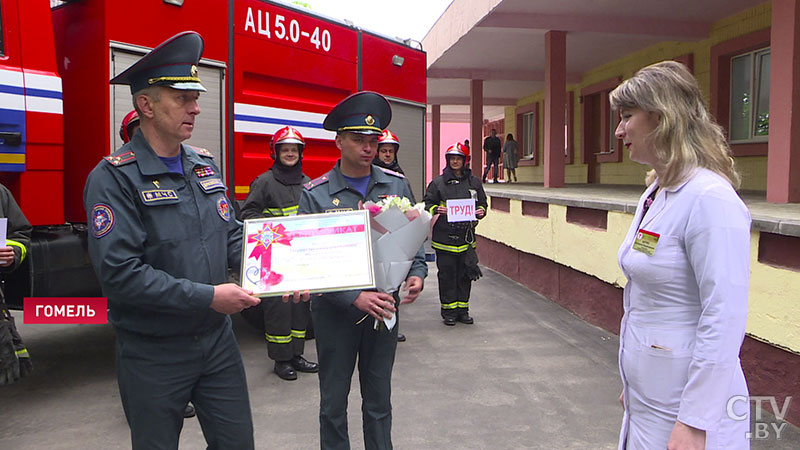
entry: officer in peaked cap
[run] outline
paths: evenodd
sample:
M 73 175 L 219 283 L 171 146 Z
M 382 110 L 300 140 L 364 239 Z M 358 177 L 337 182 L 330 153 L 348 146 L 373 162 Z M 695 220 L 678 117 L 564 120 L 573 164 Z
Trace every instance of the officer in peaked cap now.
M 347 421 L 347 400 L 355 364 L 359 360 L 365 449 L 391 449 L 391 396 L 390 381 L 397 343 L 397 326 L 388 331 L 385 326 L 376 330 L 374 324 L 383 317 L 391 317 L 401 302 L 398 293 L 392 295 L 371 290 L 352 290 L 326 294 L 312 299 L 312 315 L 315 328 L 320 380 L 320 442 L 323 449 L 349 449 Z M 324 129 L 336 131 L 336 146 L 341 150 L 341 158 L 328 173 L 306 184 L 300 199 L 299 214 L 356 210 L 362 202 L 370 201 L 376 202 L 390 195 L 412 198 L 410 189 L 401 174 L 374 166 L 372 162 L 377 153 L 378 137 L 391 121 L 391 108 L 385 97 L 373 92 L 359 92 L 348 97 L 333 108 L 323 122 Z M 423 289 L 423 280 L 428 273 L 422 246 L 417 253 L 406 277 L 407 293 L 401 303 L 412 303 Z
M 110 82 L 130 85 L 134 104 L 140 120 L 140 130 L 116 152 L 100 161 L 89 175 L 83 196 L 90 226 L 89 253 L 109 307 L 109 320 L 117 331 L 116 366 L 122 403 L 131 431 L 133 449 L 177 449 L 185 408 L 190 400 L 197 408 L 198 418 L 209 449 L 254 449 L 253 428 L 244 368 L 228 315 L 259 303 L 252 293 L 228 282 L 228 268 L 239 272 L 242 252 L 242 228 L 232 216 L 226 187 L 210 152 L 181 143 L 191 137 L 199 107 L 199 91 L 206 91 L 197 75 L 197 64 L 203 52 L 203 39 L 195 32 L 185 32 L 168 39 Z
M 132 94 L 151 86 L 165 86 L 181 90 L 201 91 L 205 93 L 206 89 L 201 83 L 198 73 L 197 65 L 202 55 L 204 47 L 204 41 L 197 32 L 187 31 L 176 35 L 161 44 L 146 55 L 137 62 L 111 80 L 110 84 L 129 84 Z
M 327 130 L 334 131 L 338 133 L 347 131 L 356 133 L 380 135 L 390 122 L 392 115 L 391 107 L 387 100 L 380 94 L 368 91 L 362 91 L 349 96 L 334 107 L 323 121 L 323 127 Z

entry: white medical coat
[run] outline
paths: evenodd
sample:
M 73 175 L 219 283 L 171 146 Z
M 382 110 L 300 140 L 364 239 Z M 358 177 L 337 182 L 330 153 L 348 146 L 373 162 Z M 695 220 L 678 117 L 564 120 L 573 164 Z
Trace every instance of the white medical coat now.
M 750 213 L 726 179 L 707 169 L 698 169 L 679 187 L 661 189 L 643 219 L 643 201 L 657 186 L 657 182 L 650 186 L 641 197 L 633 222 L 618 254 L 618 261 L 628 281 L 624 291 L 624 314 L 621 322 L 619 361 L 625 396 L 625 412 L 620 435 L 620 449 L 665 449 L 676 420 L 706 431 L 706 449 L 749 449 L 749 419 L 737 420 L 733 417 L 749 414 L 749 402 L 733 402 L 733 414 L 728 414 L 728 402 L 733 396 L 749 395 L 738 356 L 746 327 L 750 250 Z M 640 228 L 660 235 L 654 254 L 650 256 L 632 248 Z

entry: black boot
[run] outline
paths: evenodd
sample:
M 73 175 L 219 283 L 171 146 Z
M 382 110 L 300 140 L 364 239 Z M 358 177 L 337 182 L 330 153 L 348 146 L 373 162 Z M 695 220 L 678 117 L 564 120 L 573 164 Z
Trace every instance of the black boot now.
M 307 373 L 314 373 L 318 372 L 318 365 L 319 364 L 307 361 L 305 358 L 299 355 L 293 358 L 290 362 L 292 367 L 297 371 Z
M 473 324 L 474 322 L 473 318 L 469 316 L 468 312 L 461 312 L 463 313 L 459 313 L 456 320 L 464 324 Z
M 190 404 L 189 404 L 185 407 L 184 412 L 184 418 L 190 418 L 195 416 L 196 414 L 195 408 Z
M 275 361 L 274 371 L 281 379 L 288 380 L 297 380 L 297 374 L 290 361 Z

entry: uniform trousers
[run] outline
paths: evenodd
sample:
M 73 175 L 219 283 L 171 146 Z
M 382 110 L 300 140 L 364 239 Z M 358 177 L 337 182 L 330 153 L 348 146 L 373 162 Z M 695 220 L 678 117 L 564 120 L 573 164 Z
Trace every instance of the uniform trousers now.
M 323 298 L 313 303 L 312 310 L 319 364 L 320 398 L 320 445 L 323 450 L 350 450 L 347 419 L 348 398 L 353 372 L 357 362 L 362 399 L 362 418 L 365 450 L 392 449 L 391 434 L 391 377 L 397 343 L 397 325 L 389 333 L 386 329 L 374 330 L 374 318 L 369 316 L 356 325 L 349 311 L 328 303 Z
M 288 361 L 295 357 L 303 354 L 307 326 L 309 322 L 310 314 L 309 304 L 305 302 L 295 303 L 291 301 L 283 302 L 281 298 L 264 298 L 259 306 L 263 309 L 266 339 L 268 344 L 268 356 L 275 361 Z
M 471 292 L 471 282 L 466 275 L 466 266 L 465 259 L 467 252 L 463 252 L 457 253 L 436 249 L 436 259 L 438 271 L 438 286 L 441 305 L 441 314 L 444 319 L 449 317 L 456 318 L 460 315 L 464 315 L 468 314 L 469 308 L 469 300 Z
M 140 335 L 117 329 L 116 352 L 116 363 L 121 400 L 130 427 L 133 450 L 178 449 L 179 437 L 183 424 L 183 411 L 190 400 L 195 405 L 198 419 L 209 449 L 239 449 L 246 450 L 254 448 L 253 427 L 245 373 L 238 345 L 232 330 L 229 317 L 221 326 L 202 335 L 167 337 L 153 337 Z

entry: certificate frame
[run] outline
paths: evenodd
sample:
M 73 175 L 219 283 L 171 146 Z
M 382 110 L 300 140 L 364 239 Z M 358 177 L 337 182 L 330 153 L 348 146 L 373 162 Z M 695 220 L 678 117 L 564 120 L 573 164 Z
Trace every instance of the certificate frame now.
M 375 278 L 373 264 L 369 213 L 365 210 L 349 211 L 252 219 L 244 220 L 240 287 L 253 291 L 255 296 L 268 297 L 306 290 L 312 293 L 332 292 L 357 289 L 362 290 L 375 288 Z

